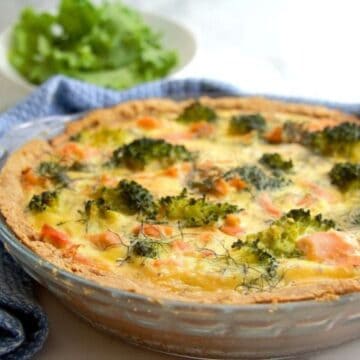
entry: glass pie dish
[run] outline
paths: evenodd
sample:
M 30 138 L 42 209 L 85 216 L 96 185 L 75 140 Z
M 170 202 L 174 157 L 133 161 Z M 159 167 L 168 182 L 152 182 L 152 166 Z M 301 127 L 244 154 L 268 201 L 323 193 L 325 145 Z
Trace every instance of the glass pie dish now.
M 277 304 L 229 305 L 208 305 L 186 302 L 154 299 L 141 295 L 103 286 L 57 267 L 34 253 L 19 241 L 1 218 L 0 225 L 0 236 L 7 249 L 31 277 L 50 290 L 70 309 L 96 327 L 106 331 L 134 344 L 144 346 L 160 352 L 195 358 L 223 359 L 256 358 L 286 358 L 302 353 L 314 351 L 337 345 L 358 337 L 360 333 L 360 293 L 355 293 L 324 301 L 306 301 Z M 63 131 L 65 124 L 77 117 L 71 116 L 56 116 L 25 123 L 12 128 L 0 140 L 0 157 L 2 166 L 8 154 L 29 140 L 35 138 L 49 138 Z

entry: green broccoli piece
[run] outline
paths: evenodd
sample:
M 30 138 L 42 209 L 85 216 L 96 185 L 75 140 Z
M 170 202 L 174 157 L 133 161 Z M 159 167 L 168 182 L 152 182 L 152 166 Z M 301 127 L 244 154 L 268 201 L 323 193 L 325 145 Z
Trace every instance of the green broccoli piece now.
M 122 165 L 135 170 L 142 170 L 148 164 L 153 161 L 159 161 L 168 165 L 178 161 L 191 161 L 195 156 L 182 145 L 173 145 L 161 139 L 141 138 L 134 141 L 115 150 L 109 163 L 116 166 Z
M 306 134 L 303 139 L 303 144 L 319 154 L 324 155 L 345 157 L 354 161 L 360 159 L 360 125 L 352 122 L 345 122 L 333 127 L 327 127 L 321 131 L 311 132 Z
M 77 172 L 85 172 L 89 171 L 90 167 L 88 164 L 82 162 L 76 161 L 74 161 L 71 165 L 67 167 L 67 170 Z
M 41 193 L 33 196 L 30 201 L 28 205 L 28 207 L 31 211 L 36 212 L 42 212 L 56 203 L 58 198 L 58 193 L 55 191 L 45 191 Z
M 338 163 L 334 165 L 329 173 L 330 178 L 332 184 L 336 185 L 339 189 L 343 191 L 347 191 L 351 189 L 360 189 L 360 164 L 356 164 L 347 162 L 345 163 Z
M 275 277 L 277 273 L 278 263 L 275 256 L 266 247 L 259 239 L 254 240 L 256 241 L 246 242 L 241 240 L 237 240 L 232 246 L 232 249 L 241 250 L 241 258 L 246 260 L 247 263 L 260 265 L 265 268 L 266 274 L 269 279 Z
M 145 188 L 136 182 L 123 179 L 119 182 L 117 186 L 113 188 L 103 187 L 99 192 L 96 199 L 89 200 L 84 203 L 84 210 L 80 211 L 84 221 L 87 223 L 93 214 L 97 215 L 104 216 L 108 210 L 113 211 L 120 212 L 132 215 L 137 214 L 144 216 L 148 219 L 153 219 L 156 217 L 158 210 L 158 205 L 154 200 L 153 195 Z
M 257 166 L 253 165 L 246 165 L 241 167 L 237 167 L 228 171 L 224 175 L 224 179 L 228 180 L 238 176 L 248 184 L 254 186 L 257 190 L 274 189 L 279 188 L 287 184 L 289 182 L 282 177 L 278 176 L 270 175 L 267 174 L 261 169 Z
M 321 214 L 317 214 L 316 216 L 312 217 L 309 210 L 305 210 L 301 208 L 297 209 L 293 209 L 288 212 L 285 216 L 290 219 L 292 219 L 297 222 L 305 225 L 307 224 L 311 227 L 318 230 L 315 231 L 325 231 L 330 229 L 331 228 L 335 228 L 336 225 L 334 221 L 330 219 L 324 219 Z
M 178 121 L 184 123 L 188 123 L 204 121 L 209 122 L 215 122 L 217 119 L 217 115 L 215 111 L 209 107 L 202 105 L 199 101 L 195 101 L 184 109 L 182 113 L 175 119 Z
M 100 198 L 85 201 L 84 206 L 84 211 L 79 211 L 82 216 L 83 214 L 83 219 L 86 223 L 94 214 L 98 214 L 98 213 L 102 216 L 104 216 L 107 210 L 110 210 L 110 206 L 106 203 L 104 199 L 100 197 Z
M 114 147 L 114 148 L 120 145 L 124 144 L 126 137 L 126 133 L 123 129 L 109 128 L 103 127 L 98 129 L 97 128 L 93 129 L 87 129 L 72 135 L 70 138 L 71 141 L 78 142 L 90 145 L 96 147 L 107 146 Z
M 279 153 L 266 153 L 262 155 L 262 156 L 259 160 L 260 163 L 265 166 L 271 169 L 272 170 L 278 170 L 287 171 L 293 168 L 293 163 L 291 159 L 289 160 L 284 160 Z
M 229 129 L 230 133 L 235 134 L 246 134 L 254 130 L 261 132 L 265 131 L 266 127 L 266 121 L 264 117 L 260 114 L 250 114 L 248 115 L 241 115 L 232 117 L 230 123 Z
M 214 223 L 228 214 L 229 214 L 241 211 L 237 206 L 226 203 L 215 203 L 209 202 L 204 198 L 196 198 L 188 197 L 186 189 L 185 188 L 179 196 L 168 196 L 160 199 L 160 214 L 171 220 L 178 220 L 184 223 L 185 226 L 194 227 L 206 225 Z
M 301 255 L 297 248 L 296 241 L 298 238 L 306 234 L 322 231 L 326 231 L 336 226 L 333 220 L 323 219 L 321 213 L 315 216 L 311 216 L 310 211 L 302 209 L 293 209 L 279 219 L 275 221 L 266 229 L 257 233 L 247 235 L 245 239 L 246 245 L 250 242 L 258 241 L 276 257 L 297 257 Z M 243 243 L 242 239 L 232 244 L 232 248 L 240 248 Z
M 66 167 L 58 163 L 54 162 L 41 162 L 38 167 L 37 170 L 38 174 L 50 180 L 56 184 L 60 185 L 61 187 L 65 187 L 69 185 L 70 181 L 70 179 L 66 173 L 67 169 Z
M 153 195 L 145 188 L 136 182 L 123 179 L 115 188 L 103 188 L 101 196 L 101 200 L 97 199 L 99 205 L 104 209 L 122 212 L 130 214 L 137 214 L 144 215 L 148 218 L 155 219 L 158 209 L 158 207 L 154 200 Z
M 235 242 L 229 252 L 230 259 L 242 268 L 243 276 L 240 286 L 248 290 L 252 289 L 255 290 L 262 290 L 274 287 L 278 284 L 279 280 L 278 271 L 279 263 L 274 255 L 260 240 L 256 239 L 257 240 L 248 242 L 241 240 Z
M 139 240 L 134 243 L 134 244 L 131 249 L 131 254 L 142 257 L 151 258 L 156 258 L 158 255 L 158 245 L 157 247 L 155 241 L 143 240 Z

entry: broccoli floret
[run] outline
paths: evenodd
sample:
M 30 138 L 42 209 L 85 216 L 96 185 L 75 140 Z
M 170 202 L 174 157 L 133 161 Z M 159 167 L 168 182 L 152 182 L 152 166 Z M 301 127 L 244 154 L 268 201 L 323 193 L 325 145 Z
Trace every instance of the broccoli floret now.
M 227 181 L 237 177 L 241 178 L 246 184 L 245 189 L 251 189 L 252 186 L 257 190 L 276 189 L 281 187 L 290 183 L 290 180 L 284 178 L 279 171 L 268 172 L 255 165 L 244 165 L 244 166 L 233 168 L 224 173 L 219 169 L 215 168 L 204 175 L 201 171 L 194 171 L 192 177 L 188 183 L 189 186 L 196 189 L 205 194 L 214 191 L 215 182 L 220 179 L 224 179 Z
M 343 191 L 347 191 L 351 189 L 360 189 L 360 164 L 356 164 L 347 162 L 345 163 L 338 163 L 334 165 L 329 173 L 330 178 L 332 184 L 336 185 L 339 189 Z
M 214 110 L 209 107 L 202 105 L 199 101 L 195 101 L 184 109 L 182 113 L 178 116 L 176 120 L 180 122 L 186 123 L 199 122 L 201 121 L 214 122 L 217 120 L 217 115 Z
M 72 141 L 84 143 L 93 146 L 97 147 L 105 145 L 106 146 L 116 147 L 124 143 L 124 141 L 126 138 L 126 133 L 123 129 L 109 128 L 104 127 L 97 129 L 98 128 L 92 129 L 92 128 L 84 130 L 78 133 L 71 136 L 70 139 Z
M 68 186 L 70 182 L 70 179 L 66 173 L 67 168 L 64 166 L 58 163 L 54 162 L 41 162 L 38 167 L 37 171 L 39 175 L 44 177 L 61 186 L 64 187 Z
M 250 114 L 248 115 L 241 115 L 232 117 L 229 129 L 230 133 L 237 134 L 245 134 L 251 131 L 255 130 L 259 132 L 263 132 L 266 128 L 266 121 L 264 117 L 260 114 Z
M 58 198 L 58 193 L 55 191 L 45 191 L 41 193 L 33 196 L 30 201 L 28 205 L 28 207 L 31 211 L 36 212 L 40 212 L 44 211 L 55 204 Z
M 229 214 L 241 211 L 237 206 L 226 203 L 215 203 L 209 202 L 204 198 L 196 198 L 188 197 L 186 189 L 185 188 L 179 196 L 168 196 L 160 199 L 160 214 L 171 220 L 179 220 L 186 226 L 193 227 L 206 225 L 214 223 L 219 219 L 224 217 Z
M 296 240 L 303 235 L 320 231 L 326 231 L 336 226 L 333 220 L 323 219 L 321 213 L 315 216 L 311 216 L 310 211 L 302 209 L 293 209 L 279 219 L 275 221 L 266 229 L 257 233 L 247 235 L 245 239 L 245 243 L 258 241 L 276 257 L 297 257 L 301 254 L 297 248 Z M 232 248 L 239 248 L 242 244 L 242 240 L 235 242 L 232 246 Z
M 120 181 L 116 187 L 112 188 L 103 187 L 99 192 L 96 199 L 86 201 L 84 205 L 84 210 L 79 212 L 83 215 L 85 223 L 89 220 L 95 208 L 97 214 L 104 216 L 108 210 L 125 213 L 131 215 L 138 214 L 148 219 L 153 219 L 156 217 L 158 210 L 158 206 L 150 192 L 139 184 L 134 181 L 124 180 Z
M 131 254 L 138 256 L 150 258 L 156 258 L 158 255 L 159 250 L 157 245 L 155 241 L 151 241 L 144 239 L 140 239 L 142 240 L 137 240 L 134 244 L 131 249 Z
M 284 160 L 279 153 L 266 153 L 262 155 L 262 156 L 259 160 L 260 163 L 269 168 L 272 170 L 278 170 L 287 171 L 293 168 L 293 163 L 291 159 L 289 160 Z
M 274 189 L 287 185 L 288 181 L 282 177 L 270 175 L 266 174 L 263 170 L 258 167 L 254 165 L 246 165 L 244 166 L 235 168 L 228 171 L 224 174 L 224 179 L 228 180 L 238 176 L 243 180 L 249 185 L 251 185 L 257 189 L 257 190 Z
M 81 172 L 85 172 L 89 171 L 90 168 L 88 164 L 82 162 L 76 161 L 75 161 L 66 169 L 70 171 Z
M 94 208 L 96 212 L 100 213 L 100 215 L 104 216 L 107 210 L 110 210 L 110 206 L 107 204 L 103 198 L 99 198 L 97 199 L 89 200 L 85 201 L 84 206 L 84 211 L 80 211 L 84 218 L 83 220 L 86 222 L 90 219 L 93 214 Z
M 137 214 L 144 215 L 148 218 L 155 218 L 158 210 L 158 207 L 154 200 L 153 195 L 145 188 L 136 182 L 123 179 L 115 188 L 103 188 L 101 198 L 103 202 L 102 207 L 105 207 L 109 210 L 117 211 L 132 214 Z
M 334 221 L 330 219 L 324 219 L 321 214 L 317 214 L 316 216 L 312 217 L 309 210 L 305 210 L 305 209 L 300 208 L 298 209 L 293 209 L 291 210 L 285 215 L 286 217 L 304 225 L 308 225 L 308 227 L 312 227 L 313 228 L 318 230 L 316 231 L 325 231 L 335 227 L 336 225 Z
M 279 263 L 276 258 L 270 250 L 262 243 L 257 238 L 255 241 L 247 242 L 239 240 L 234 243 L 229 253 L 232 260 L 236 262 L 236 264 L 241 265 L 243 270 L 243 278 L 240 284 L 243 288 L 257 290 L 263 290 L 267 288 L 275 287 L 279 283 L 278 270 Z
M 349 158 L 349 159 L 356 160 L 360 158 L 359 154 L 360 146 L 359 148 L 360 140 L 360 125 L 352 122 L 345 122 L 333 127 L 327 127 L 320 131 L 312 132 L 308 133 L 304 136 L 303 143 L 314 151 L 323 155 L 332 155 Z
M 191 161 L 195 156 L 182 145 L 173 145 L 161 139 L 141 138 L 134 141 L 115 150 L 109 163 L 116 166 L 122 165 L 135 170 L 142 170 L 149 163 L 153 161 L 159 161 L 168 165 L 178 161 Z
M 232 245 L 232 249 L 241 250 L 241 259 L 245 260 L 249 264 L 257 264 L 265 267 L 266 273 L 270 279 L 277 275 L 276 274 L 278 263 L 274 255 L 264 245 L 259 239 L 254 240 L 256 241 L 246 242 L 242 240 L 238 240 Z M 237 256 L 234 253 L 233 256 Z

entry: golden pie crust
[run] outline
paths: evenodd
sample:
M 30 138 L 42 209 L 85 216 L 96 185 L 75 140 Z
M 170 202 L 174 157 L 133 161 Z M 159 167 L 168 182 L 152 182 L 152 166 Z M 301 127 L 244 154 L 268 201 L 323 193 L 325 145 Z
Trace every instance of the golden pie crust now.
M 82 118 L 67 125 L 64 133 L 48 141 L 38 140 L 31 141 L 10 155 L 0 174 L 0 210 L 6 222 L 18 239 L 38 255 L 58 267 L 76 275 L 93 281 L 103 286 L 138 293 L 157 300 L 172 299 L 202 303 L 246 304 L 253 303 L 286 302 L 303 300 L 332 298 L 335 296 L 360 291 L 360 279 L 343 279 L 325 280 L 314 283 L 297 284 L 262 292 L 239 293 L 235 290 L 225 290 L 217 292 L 192 291 L 172 292 L 143 279 L 139 283 L 136 279 L 128 278 L 120 278 L 106 271 L 96 270 L 89 266 L 77 264 L 62 256 L 61 251 L 49 244 L 40 241 L 38 233 L 28 224 L 23 215 L 24 209 L 24 191 L 21 181 L 21 173 L 23 169 L 38 163 L 44 153 L 49 152 L 67 141 L 71 135 L 76 134 L 81 130 L 99 125 L 105 125 L 145 115 L 155 116 L 161 114 L 177 114 L 189 104 L 191 100 L 177 102 L 167 99 L 151 99 L 147 100 L 133 101 L 120 104 L 113 107 L 91 111 Z M 258 112 L 285 112 L 291 114 L 311 116 L 315 119 L 333 119 L 340 122 L 345 121 L 354 121 L 359 120 L 354 116 L 320 106 L 287 103 L 255 97 L 243 98 L 230 97 L 226 98 L 201 98 L 200 101 L 216 110 L 242 110 Z

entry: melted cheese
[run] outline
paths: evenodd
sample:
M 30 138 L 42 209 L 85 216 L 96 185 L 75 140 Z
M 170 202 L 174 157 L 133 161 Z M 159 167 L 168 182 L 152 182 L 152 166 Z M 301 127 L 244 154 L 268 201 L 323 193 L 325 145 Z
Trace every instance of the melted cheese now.
M 126 261 L 129 245 L 134 236 L 134 230 L 140 223 L 137 215 L 127 215 L 119 212 L 107 211 L 106 216 L 92 219 L 85 225 L 83 217 L 84 202 L 92 196 L 94 190 L 102 186 L 101 179 L 106 178 L 114 184 L 124 178 L 135 180 L 152 192 L 156 198 L 179 194 L 186 184 L 186 174 L 173 177 L 166 175 L 163 170 L 157 166 L 151 166 L 142 172 L 136 172 L 123 168 L 110 168 L 100 166 L 116 146 L 142 136 L 161 138 L 188 131 L 187 125 L 177 123 L 165 116 L 161 120 L 162 128 L 149 131 L 138 129 L 131 120 L 122 127 L 121 136 L 103 130 L 101 134 L 85 132 L 79 145 L 85 148 L 90 145 L 97 148 L 100 153 L 89 161 L 94 165 L 90 172 L 72 172 L 68 174 L 73 181 L 67 189 L 61 190 L 57 204 L 43 212 L 36 214 L 25 212 L 29 220 L 39 232 L 43 224 L 48 224 L 68 234 L 72 243 L 80 245 L 78 253 L 88 258 L 97 259 L 108 264 L 115 274 L 130 274 L 140 279 L 146 277 L 159 284 L 170 289 L 193 288 L 215 291 L 224 288 L 241 290 L 240 286 L 247 278 L 255 277 L 256 269 L 235 266 L 227 256 L 235 239 L 266 229 L 275 217 L 265 211 L 259 200 L 261 192 L 236 191 L 232 190 L 221 198 L 209 194 L 207 199 L 235 204 L 245 210 L 238 215 L 243 233 L 238 236 L 231 236 L 221 231 L 221 222 L 211 227 L 179 229 L 176 222 L 170 223 L 175 230 L 159 259 L 141 258 Z M 315 155 L 305 148 L 297 144 L 270 145 L 261 140 L 253 133 L 248 138 L 228 135 L 227 128 L 231 112 L 224 112 L 216 125 L 215 133 L 205 138 L 184 139 L 175 141 L 184 145 L 191 151 L 198 153 L 198 164 L 210 163 L 224 170 L 247 164 L 258 164 L 257 160 L 266 152 L 278 152 L 285 158 L 291 158 L 295 168 L 287 175 L 290 184 L 276 190 L 266 191 L 273 205 L 284 213 L 291 209 L 301 207 L 301 201 L 307 197 L 314 200 L 307 205 L 313 214 L 321 213 L 325 216 L 341 222 L 349 208 L 355 207 L 360 195 L 346 196 L 330 184 L 327 174 L 333 165 L 334 160 Z M 281 259 L 279 270 L 283 275 L 282 285 L 293 282 L 315 281 L 326 278 L 346 278 L 358 276 L 360 272 L 355 268 L 332 265 L 293 258 L 295 259 Z M 89 239 L 88 235 L 100 233 L 109 230 L 119 234 L 124 241 L 120 244 L 103 249 L 97 248 Z M 294 121 L 310 121 L 311 118 L 278 113 L 270 116 L 273 125 L 281 124 L 290 118 Z M 34 193 L 39 193 L 39 188 L 34 188 L 28 195 L 28 201 Z M 183 249 L 174 246 L 178 240 L 185 244 Z M 353 235 L 358 238 L 357 228 L 352 228 Z M 210 234 L 207 239 L 202 238 L 204 233 Z

